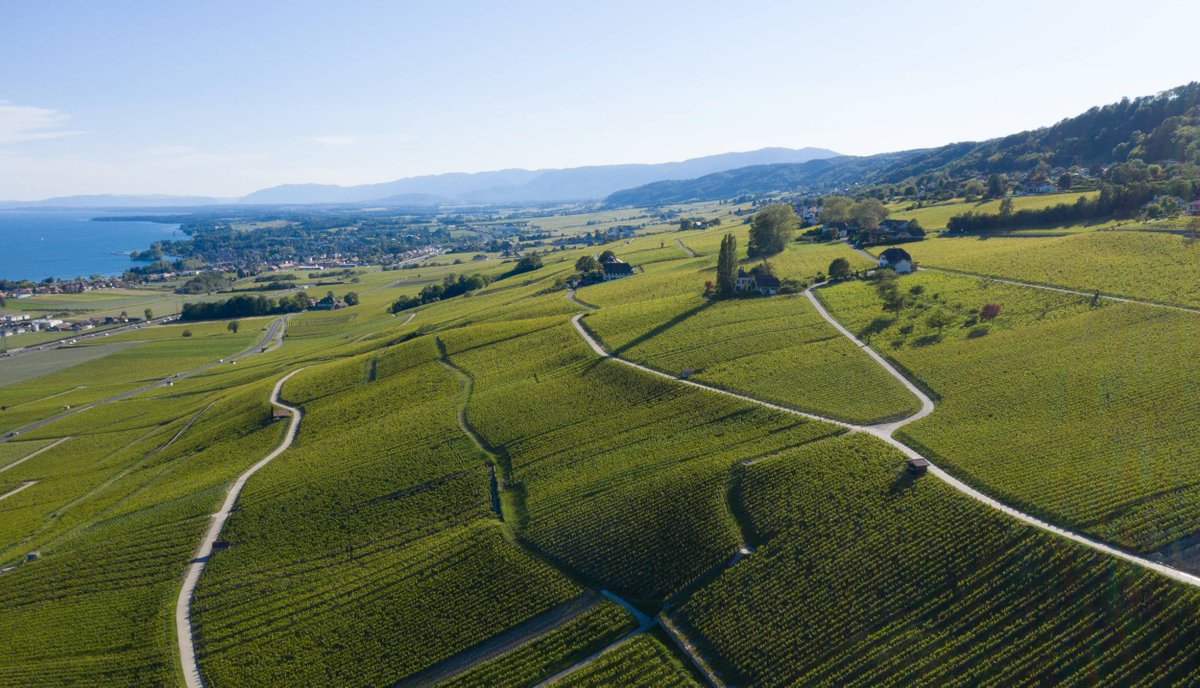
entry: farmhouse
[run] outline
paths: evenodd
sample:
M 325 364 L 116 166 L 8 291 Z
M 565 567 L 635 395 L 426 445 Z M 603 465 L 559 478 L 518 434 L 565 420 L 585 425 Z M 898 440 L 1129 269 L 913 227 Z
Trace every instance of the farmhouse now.
M 780 288 L 780 280 L 773 275 L 760 271 L 747 272 L 743 269 L 739 269 L 735 282 L 734 288 L 735 292 L 744 294 L 757 293 L 764 296 L 777 294 Z
M 872 244 L 924 239 L 926 234 L 920 227 L 914 225 L 910 220 L 884 219 L 876 229 L 864 231 L 863 243 Z
M 1186 205 L 1186 214 L 1194 216 L 1196 215 L 1200 215 L 1200 200 L 1196 200 Z
M 633 275 L 633 269 L 631 265 L 613 256 L 607 256 L 601 263 L 602 270 L 604 274 L 604 281 L 609 281 Z
M 913 272 L 914 266 L 911 256 L 904 249 L 896 247 L 892 247 L 887 249 L 880 254 L 878 263 L 880 268 L 887 268 L 902 274 Z

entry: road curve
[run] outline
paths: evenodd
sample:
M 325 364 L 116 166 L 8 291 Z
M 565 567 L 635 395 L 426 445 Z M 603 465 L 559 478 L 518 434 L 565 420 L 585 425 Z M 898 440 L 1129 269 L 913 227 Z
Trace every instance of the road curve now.
M 240 474 L 230 489 L 219 510 L 212 515 L 212 521 L 192 559 L 185 574 L 175 610 L 175 626 L 185 684 L 188 688 L 203 688 L 204 684 L 196 658 L 190 617 L 191 601 L 196 585 L 222 529 L 248 479 L 256 472 L 290 447 L 297 433 L 302 414 L 301 409 L 285 404 L 279 397 L 282 386 L 291 377 L 305 368 L 299 368 L 283 376 L 275 385 L 270 400 L 273 405 L 288 410 L 291 415 L 284 438 L 272 452 Z
M 271 322 L 263 338 L 251 346 L 231 356 L 196 367 L 155 381 L 134 389 L 125 391 L 100 400 L 81 405 L 15 429 L 0 436 L 0 443 L 7 441 L 17 435 L 22 434 L 94 407 L 131 397 L 145 391 L 170 384 L 175 380 L 202 372 L 228 361 L 236 360 L 256 352 L 273 350 L 281 344 L 287 319 L 285 315 Z
M 877 437 L 895 447 L 907 457 L 929 459 L 892 436 L 896 429 L 927 415 L 933 411 L 933 401 L 893 366 L 862 342 L 831 316 L 811 291 L 822 285 L 814 285 L 805 292 L 824 319 L 866 352 L 921 400 L 922 408 L 915 414 L 895 422 L 864 426 L 804 412 L 688 380 L 683 380 L 610 354 L 593 338 L 580 321 L 587 313 L 576 314 L 571 321 L 580 335 L 598 355 L 652 374 L 787 413 L 840 426 L 854 432 L 864 432 Z M 1060 527 L 1021 511 L 984 494 L 951 475 L 930 461 L 928 472 L 963 494 L 1024 523 L 1158 573 L 1185 584 L 1200 587 L 1200 577 L 1116 548 L 1084 535 Z

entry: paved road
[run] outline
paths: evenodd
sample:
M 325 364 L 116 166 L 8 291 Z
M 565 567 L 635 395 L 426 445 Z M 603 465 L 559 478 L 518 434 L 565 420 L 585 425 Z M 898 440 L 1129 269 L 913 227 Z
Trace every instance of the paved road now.
M 178 319 L 179 315 L 170 315 L 150 320 L 98 331 L 90 331 L 86 334 L 80 334 L 72 332 L 59 339 L 42 342 L 12 349 L 7 352 L 9 357 L 14 357 L 60 347 L 71 341 L 105 337 L 114 334 L 118 334 L 140 329 L 147 325 L 166 324 Z
M 302 414 L 299 408 L 290 406 L 281 401 L 279 395 L 284 382 L 304 368 L 299 368 L 288 373 L 277 382 L 270 398 L 272 404 L 289 411 L 291 415 L 284 438 L 272 452 L 242 473 L 233 484 L 219 510 L 212 515 L 212 521 L 187 569 L 176 605 L 175 624 L 185 682 L 187 688 L 203 688 L 204 683 L 196 660 L 190 616 L 191 602 L 195 587 L 223 527 L 248 479 L 256 472 L 290 447 L 297 433 Z
M 929 414 L 934 408 L 933 401 L 893 366 L 863 343 L 830 315 L 811 292 L 822 285 L 815 285 L 805 292 L 824 319 L 868 354 L 920 399 L 922 407 L 916 414 L 895 422 L 866 426 L 858 425 L 785 407 L 748 396 L 719 389 L 688 380 L 679 380 L 673 376 L 611 355 L 593 338 L 580 321 L 587 313 L 578 314 L 571 319 L 577 331 L 599 356 L 612 359 L 643 371 L 716 393 L 737 398 L 766 407 L 807 418 L 837 425 L 855 432 L 864 432 L 880 438 L 895 447 L 908 458 L 928 458 L 896 439 L 893 434 L 897 429 Z M 928 472 L 967 496 L 1022 522 L 1166 576 L 1182 583 L 1200 587 L 1200 577 L 1113 547 L 1081 534 L 1054 525 L 1012 507 L 982 493 L 952 476 L 931 461 Z
M 0 442 L 8 441 L 18 434 L 22 434 L 94 407 L 131 397 L 145 391 L 168 385 L 175 380 L 199 373 L 226 362 L 232 361 L 263 350 L 268 351 L 278 347 L 281 342 L 286 324 L 286 316 L 275 319 L 271 322 L 264 337 L 253 345 L 229 357 L 208 363 L 192 369 L 178 373 L 131 390 L 123 392 L 61 412 L 55 415 L 26 425 L 0 436 Z

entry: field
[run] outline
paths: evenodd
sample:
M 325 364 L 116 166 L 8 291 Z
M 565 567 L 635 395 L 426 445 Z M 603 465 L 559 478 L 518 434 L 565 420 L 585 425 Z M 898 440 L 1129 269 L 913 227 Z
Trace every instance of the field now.
M 608 651 L 588 665 L 551 684 L 555 688 L 600 688 L 608 686 L 642 686 L 646 688 L 698 688 L 699 684 L 688 671 L 663 643 L 651 635 L 643 633 Z
M 284 389 L 285 398 L 306 408 L 305 424 L 291 452 L 262 470 L 262 478 L 247 486 L 241 508 L 225 530 L 232 547 L 214 557 L 201 581 L 193 614 L 199 629 L 199 660 L 204 674 L 217 684 L 266 685 L 285 679 L 298 684 L 376 685 L 399 680 L 580 593 L 580 588 L 509 541 L 489 508 L 487 472 L 482 458 L 458 425 L 456 411 L 461 401 L 457 379 L 436 363 L 437 351 L 429 337 L 380 351 L 376 361 L 358 357 L 303 371 Z M 263 641 L 247 645 L 243 640 L 250 632 Z M 339 447 L 356 447 L 352 455 L 339 452 Z
M 1060 237 L 992 238 L 983 239 L 972 237 L 932 239 L 908 246 L 910 253 L 919 264 L 1023 281 L 1194 307 L 1200 306 L 1200 244 L 1191 239 L 1171 234 L 1129 231 L 1102 231 Z
M 450 359 L 474 378 L 475 390 L 467 409 L 467 420 L 496 450 L 506 464 L 501 466 L 512 511 L 505 515 L 535 547 L 586 580 L 639 600 L 652 600 L 676 591 L 731 554 L 742 543 L 738 527 L 724 500 L 731 468 L 740 461 L 771 454 L 839 431 L 836 427 L 797 418 L 666 381 L 607 360 L 599 362 L 562 317 L 449 331 L 442 336 Z
M 192 631 L 206 685 L 533 686 L 570 669 L 553 686 L 703 686 L 686 646 L 642 618 L 662 613 L 730 685 L 1180 685 L 1200 681 L 1200 591 L 1087 547 L 1032 528 L 927 476 L 906 472 L 900 453 L 868 435 L 681 383 L 671 375 L 857 423 L 908 416 L 919 402 L 892 377 L 820 317 L 804 294 L 708 302 L 721 237 L 732 232 L 745 252 L 747 227 L 732 217 L 721 228 L 661 232 L 605 245 L 636 267 L 630 278 L 579 288 L 574 297 L 596 307 L 581 321 L 621 358 L 658 368 L 666 378 L 596 355 L 569 322 L 585 309 L 561 285 L 577 258 L 602 247 L 551 251 L 544 267 L 394 315 L 387 306 L 453 273 L 504 273 L 513 261 L 443 255 L 414 270 L 356 269 L 353 280 L 314 288 L 359 292 L 361 304 L 337 311 L 291 315 L 282 345 L 85 411 L 0 442 L 0 685 L 181 685 L 173 612 L 181 575 L 233 477 L 266 455 L 282 438 L 266 397 L 279 377 L 301 368 L 282 388 L 282 398 L 304 410 L 295 442 L 248 481 L 192 598 Z M 1200 374 L 1189 343 L 1200 340 L 1200 315 L 936 271 L 905 275 L 896 280 L 903 303 L 887 312 L 872 281 L 848 281 L 814 290 L 840 320 L 937 398 L 932 414 L 901 429 L 900 437 L 972 487 L 1053 523 L 1182 565 L 1200 519 L 1199 421 L 1189 411 Z M 0 386 L 0 432 L 242 351 L 261 338 L 272 318 L 242 320 L 238 334 L 223 322 L 157 326 L 1 362 L 28 378 Z M 1066 237 L 990 240 L 937 239 L 910 246 L 918 262 L 1023 277 L 1058 265 L 1051 282 L 1187 303 L 1196 280 L 1178 236 L 1091 231 Z M 864 269 L 871 263 L 843 243 L 794 243 L 771 261 L 779 276 L 810 284 L 839 256 Z M 623 221 L 618 215 L 555 216 L 556 232 Z M 680 208 L 685 215 L 726 213 L 717 203 Z
M 873 345 L 902 365 L 942 400 L 934 414 L 903 429 L 902 436 L 985 492 L 1060 523 L 1137 551 L 1153 551 L 1191 535 L 1200 509 L 1200 466 L 1190 449 L 1200 432 L 1200 424 L 1185 410 L 1200 379 L 1191 351 L 1179 344 L 1200 338 L 1200 316 L 1138 304 L 1122 304 L 960 276 L 922 272 L 902 278 L 904 286 L 923 285 L 925 297 L 895 315 L 884 313 L 868 283 L 852 283 L 821 291 L 823 298 L 852 329 L 868 334 Z M 965 325 L 985 302 L 1001 304 L 1000 316 L 988 324 Z M 940 333 L 928 326 L 926 314 L 936 309 L 952 314 L 953 324 Z
M 856 435 L 817 442 L 745 468 L 739 491 L 750 522 L 763 541 L 759 549 L 700 591 L 679 612 L 684 623 L 731 684 L 765 686 L 803 685 L 872 686 L 933 685 L 1185 685 L 1198 679 L 1200 665 L 1192 648 L 1200 633 L 1200 593 L 1008 519 L 928 476 L 915 479 L 902 470 L 901 455 L 871 437 Z
M 971 212 L 978 214 L 997 214 L 1000 210 L 1000 200 L 969 202 L 959 199 L 954 201 L 908 210 L 906 204 L 894 204 L 889 207 L 891 211 L 890 217 L 896 219 L 916 219 L 926 231 L 944 229 L 951 217 Z M 1014 211 L 1048 208 L 1062 203 L 1073 204 L 1081 196 L 1091 198 L 1098 196 L 1099 191 L 1087 191 L 1028 196 L 1011 196 Z
M 630 615 L 614 602 L 603 602 L 532 641 L 490 661 L 482 663 L 438 685 L 442 688 L 472 688 L 476 686 L 505 686 L 516 688 L 535 685 L 541 678 L 552 675 L 633 629 L 636 625 Z

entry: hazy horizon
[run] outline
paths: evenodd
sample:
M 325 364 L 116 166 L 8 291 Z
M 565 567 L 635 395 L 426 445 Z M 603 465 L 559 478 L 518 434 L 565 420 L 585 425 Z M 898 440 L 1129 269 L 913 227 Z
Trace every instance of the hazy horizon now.
M 900 6 L 867 2 L 847 12 L 816 3 L 612 3 L 588 8 L 533 1 L 502 9 L 464 1 L 427 5 L 346 3 L 336 8 L 313 2 L 246 7 L 230 2 L 113 8 L 82 3 L 10 7 L 0 39 L 0 200 L 30 200 L 82 194 L 153 194 L 239 197 L 265 187 L 291 183 L 356 185 L 429 174 L 664 162 L 767 147 L 814 147 L 861 155 L 985 139 L 1054 123 L 1100 104 L 1153 93 L 1197 79 L 1189 51 L 1200 6 L 1157 0 L 1129 12 L 1124 2 L 1091 3 L 1084 11 L 1015 1 L 998 11 L 946 2 Z

